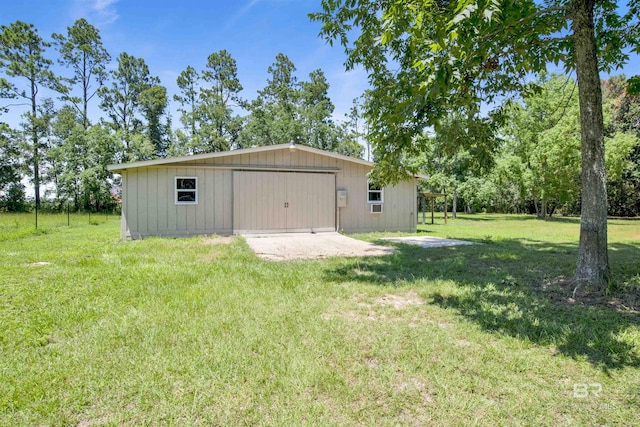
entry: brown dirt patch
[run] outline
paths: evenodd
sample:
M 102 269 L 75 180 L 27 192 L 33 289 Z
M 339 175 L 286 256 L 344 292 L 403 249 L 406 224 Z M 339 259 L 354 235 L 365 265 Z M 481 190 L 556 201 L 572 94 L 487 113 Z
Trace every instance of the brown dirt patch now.
M 373 302 L 376 304 L 382 306 L 391 306 L 396 309 L 399 310 L 409 307 L 423 305 L 424 301 L 419 297 L 415 291 L 411 291 L 406 294 L 402 295 L 388 294 L 378 298 Z
M 49 262 L 39 261 L 41 262 L 35 262 L 29 263 L 26 265 L 33 266 L 41 266 L 50 265 L 53 263 Z
M 322 314 L 322 319 L 327 320 L 339 318 L 355 321 L 393 321 L 410 320 L 409 326 L 414 327 L 423 322 L 423 316 L 417 313 L 409 319 L 400 312 L 413 307 L 418 307 L 424 305 L 425 301 L 414 291 L 410 291 L 404 294 L 387 294 L 372 300 L 367 296 L 362 294 L 353 296 L 354 304 L 354 310 L 344 310 L 336 309 L 334 312 Z M 389 311 L 388 308 L 393 308 L 393 311 Z
M 605 292 L 593 290 L 587 288 L 570 279 L 561 278 L 546 282 L 540 286 L 540 291 L 547 295 L 552 302 L 565 305 L 580 306 L 597 306 L 611 308 L 629 314 L 636 315 L 640 314 L 640 295 L 637 289 L 631 289 L 629 293 L 611 292 Z
M 396 383 L 394 386 L 394 390 L 400 393 L 417 394 L 420 396 L 422 403 L 433 403 L 434 401 L 433 395 L 430 393 L 426 384 L 417 378 L 403 378 L 402 375 L 398 374 L 398 378 Z
M 106 424 L 109 420 L 108 417 L 104 416 L 106 417 L 102 417 L 92 420 L 86 420 L 80 421 L 77 425 L 77 427 L 90 427 L 98 425 L 102 425 Z

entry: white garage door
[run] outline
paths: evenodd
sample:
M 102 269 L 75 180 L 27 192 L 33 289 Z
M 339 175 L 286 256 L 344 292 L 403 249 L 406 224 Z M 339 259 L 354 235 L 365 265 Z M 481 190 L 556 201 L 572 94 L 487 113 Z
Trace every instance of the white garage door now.
M 259 172 L 235 171 L 233 175 L 234 219 L 234 233 L 306 232 L 335 231 L 335 174 L 286 172 Z

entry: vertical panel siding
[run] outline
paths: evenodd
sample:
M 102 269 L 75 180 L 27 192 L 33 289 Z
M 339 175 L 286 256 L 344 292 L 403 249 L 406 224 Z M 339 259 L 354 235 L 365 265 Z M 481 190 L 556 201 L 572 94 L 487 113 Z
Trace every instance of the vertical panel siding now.
M 121 174 L 122 182 L 121 220 L 121 239 L 125 239 L 130 237 L 130 232 L 127 219 L 128 217 L 128 204 L 129 206 L 127 186 L 128 182 L 128 172 L 124 170 Z
M 157 187 L 153 192 L 149 193 L 150 187 L 153 187 L 153 183 L 158 183 L 158 169 L 150 169 L 147 175 L 146 198 L 147 204 L 146 208 L 147 212 L 151 213 L 155 212 L 156 214 L 147 215 L 147 226 L 146 233 L 151 234 L 157 234 L 159 230 L 158 227 L 158 223 L 159 219 L 157 214 L 158 210 L 158 200 L 157 193 L 159 192 Z
M 384 188 L 384 202 L 382 214 L 370 214 L 369 209 L 369 204 L 367 200 L 367 187 L 369 167 L 339 160 L 338 167 L 343 170 L 336 175 L 336 189 L 347 191 L 347 208 L 340 208 L 340 229 L 346 232 L 391 231 L 415 231 L 415 180 L 411 179 L 394 186 Z
M 165 166 L 133 169 L 123 173 L 123 221 L 120 231 L 125 238 L 129 233 L 133 238 L 150 235 L 174 235 L 219 233 L 223 234 L 232 233 L 234 216 L 233 172 L 229 169 L 188 168 L 185 163 Z M 196 161 L 200 164 L 318 167 L 336 167 L 342 170 L 331 177 L 331 183 L 321 185 L 302 174 L 297 177 L 303 193 L 297 203 L 303 203 L 298 212 L 301 218 L 313 218 L 313 222 L 325 215 L 313 207 L 317 198 L 335 201 L 335 189 L 347 191 L 347 207 L 340 209 L 340 229 L 349 232 L 363 232 L 375 230 L 415 230 L 415 203 L 416 197 L 415 180 L 411 179 L 396 186 L 385 188 L 383 214 L 370 214 L 367 199 L 367 174 L 371 168 L 367 166 L 303 151 L 285 149 L 273 151 Z M 246 206 L 247 213 L 261 204 L 268 206 L 265 211 L 252 214 L 259 222 L 272 221 L 278 201 L 268 195 L 266 187 L 277 184 L 264 180 L 254 180 L 253 185 L 259 189 L 254 202 Z M 198 205 L 175 205 L 175 176 L 198 176 Z M 330 220 L 335 224 L 335 205 Z
M 212 209 L 213 220 L 212 229 L 227 229 L 231 227 L 225 227 L 224 218 L 224 204 L 226 201 L 227 194 L 225 192 L 224 172 L 222 173 L 213 170 L 209 171 L 212 176 L 212 181 L 213 185 L 209 187 L 213 194 L 219 197 L 212 197 L 206 196 L 211 200 L 206 203 L 212 203 L 211 211 Z
M 221 223 L 225 232 L 231 232 L 233 227 L 232 224 L 233 219 L 232 215 L 233 209 L 232 202 L 233 198 L 232 179 L 232 171 L 228 170 L 221 173 L 224 185 L 222 191 L 223 215 L 223 222 Z
M 148 221 L 145 221 L 145 215 L 147 211 L 148 205 L 147 201 L 148 195 L 147 180 L 148 182 L 148 173 L 139 173 L 137 182 L 138 186 L 137 187 L 138 201 L 137 218 L 138 230 L 142 233 L 147 234 L 148 226 Z
M 232 232 L 231 177 L 231 170 L 219 170 L 169 167 L 134 169 L 123 174 L 123 211 L 122 237 L 127 237 L 128 233 L 134 238 L 152 235 L 167 235 L 210 234 L 215 233 L 228 234 Z M 175 205 L 175 176 L 192 176 L 198 178 L 198 203 L 194 205 Z
M 205 178 L 202 186 L 203 192 L 202 194 L 206 196 L 203 201 L 203 205 L 205 210 L 204 217 L 204 229 L 215 229 L 216 216 L 215 205 L 215 201 L 214 197 L 209 197 L 208 194 L 216 194 L 216 182 L 214 179 L 214 170 L 204 170 L 204 174 Z
M 137 192 L 138 185 L 137 183 L 139 172 L 138 170 L 133 170 L 128 173 L 128 180 L 127 185 L 129 205 L 128 210 L 128 223 L 132 238 L 136 235 L 133 233 L 139 233 L 138 228 L 138 219 L 137 215 L 138 211 L 138 190 Z
M 334 174 L 286 172 L 263 172 L 237 171 L 233 173 L 234 207 L 234 232 L 279 232 L 290 231 L 335 230 L 335 178 Z
M 157 174 L 156 178 L 157 186 L 157 196 L 155 197 L 157 201 L 157 231 L 159 234 L 166 233 L 169 229 L 169 210 L 172 204 L 169 198 L 172 187 L 169 184 L 168 179 L 169 181 L 167 168 L 159 168 L 156 170 Z
M 192 209 L 188 209 L 193 207 L 193 205 L 180 205 L 176 204 L 176 217 L 177 225 L 176 230 L 179 232 L 186 232 L 188 225 L 188 220 L 187 213 L 194 210 Z M 175 192 L 175 176 L 185 176 L 185 168 L 179 168 L 174 170 L 174 177 L 171 181 L 171 187 Z
M 176 175 L 175 169 L 167 168 L 163 176 L 164 184 L 167 188 L 167 192 L 164 195 L 166 200 L 167 212 L 168 221 L 167 232 L 176 232 L 178 229 L 178 207 L 175 203 L 175 185 L 174 178 Z

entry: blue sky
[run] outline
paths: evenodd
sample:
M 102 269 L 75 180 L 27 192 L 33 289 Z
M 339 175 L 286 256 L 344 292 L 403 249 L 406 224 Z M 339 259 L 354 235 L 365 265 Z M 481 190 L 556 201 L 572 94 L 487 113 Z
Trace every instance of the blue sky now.
M 307 13 L 320 10 L 320 0 L 233 0 L 229 1 L 175 0 L 171 1 L 161 0 L 19 0 L 3 2 L 1 24 L 7 25 L 19 19 L 34 24 L 42 37 L 49 40 L 52 33 L 66 33 L 66 28 L 72 25 L 76 19 L 83 17 L 99 29 L 105 46 L 113 58 L 112 68 L 120 51 L 145 59 L 152 74 L 159 77 L 171 96 L 178 92 L 175 81 L 180 72 L 189 65 L 201 71 L 209 54 L 226 48 L 237 61 L 239 79 L 244 88 L 242 95 L 245 99 L 254 99 L 257 91 L 266 85 L 268 66 L 274 62 L 277 54 L 281 52 L 288 56 L 296 66 L 298 79 L 306 80 L 310 72 L 318 68 L 324 71 L 330 84 L 330 96 L 336 107 L 334 118 L 341 120 L 350 107 L 353 99 L 361 94 L 367 87 L 366 73 L 362 70 L 345 72 L 343 64 L 346 57 L 340 47 L 332 48 L 317 36 L 321 25 L 308 20 Z M 176 102 L 171 101 L 171 109 L 175 125 L 179 123 Z M 16 120 L 17 110 L 10 114 L 2 116 L 0 120 L 11 122 Z M 92 110 L 94 119 L 100 116 L 95 98 Z M 48 57 L 55 58 L 56 54 L 52 49 Z
M 43 38 L 49 39 L 52 32 L 63 33 L 77 19 L 83 17 L 99 29 L 105 46 L 114 59 L 121 52 L 144 58 L 152 74 L 159 77 L 171 96 L 178 92 L 175 81 L 180 72 L 190 65 L 199 70 L 203 69 L 207 56 L 211 53 L 226 48 L 237 61 L 239 78 L 244 88 L 242 96 L 247 99 L 254 99 L 257 91 L 265 86 L 268 66 L 273 63 L 278 52 L 286 54 L 297 67 L 297 77 L 303 81 L 313 69 L 322 68 L 331 86 L 330 96 L 336 106 L 334 118 L 342 119 L 349 108 L 353 99 L 361 94 L 367 86 L 366 73 L 361 69 L 345 72 L 343 64 L 345 56 L 341 47 L 331 47 L 317 37 L 321 24 L 310 21 L 306 14 L 320 10 L 320 0 L 232 0 L 228 1 L 178 0 L 4 0 L 0 23 L 6 25 L 19 19 L 34 24 Z M 612 74 L 640 75 L 640 60 L 635 55 L 626 67 Z M 14 110 L 0 119 L 15 124 L 21 111 Z M 91 112 L 94 120 L 99 117 L 98 100 L 94 98 Z M 171 108 L 175 126 L 179 123 L 176 103 L 172 101 Z M 49 57 L 54 58 L 56 53 L 52 50 Z

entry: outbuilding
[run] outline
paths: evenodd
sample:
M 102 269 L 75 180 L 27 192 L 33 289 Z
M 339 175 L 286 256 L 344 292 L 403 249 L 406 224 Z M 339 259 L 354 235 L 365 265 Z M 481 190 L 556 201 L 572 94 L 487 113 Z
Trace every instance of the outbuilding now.
M 379 188 L 368 181 L 368 174 L 374 165 L 367 161 L 300 145 L 281 144 L 229 151 L 111 165 L 107 169 L 122 175 L 122 204 L 121 237 L 137 239 L 149 236 L 180 236 L 200 234 L 231 234 L 342 231 L 349 233 L 380 231 L 415 231 L 417 220 L 416 209 L 417 191 L 416 178 L 412 177 L 394 186 Z

